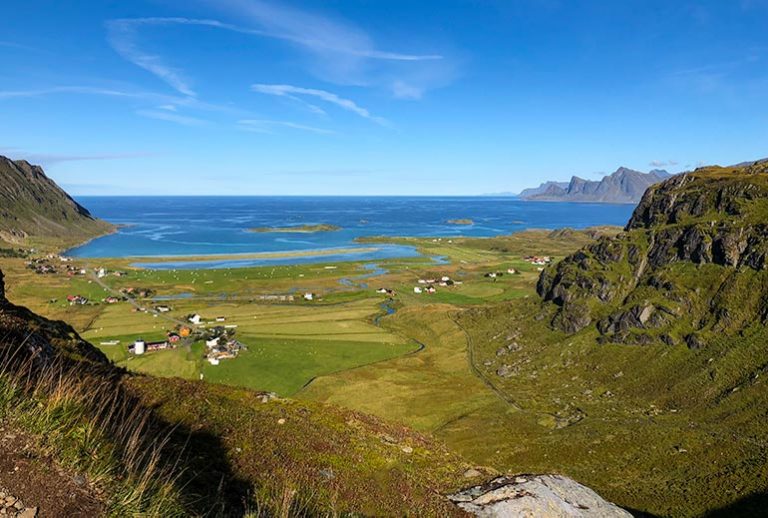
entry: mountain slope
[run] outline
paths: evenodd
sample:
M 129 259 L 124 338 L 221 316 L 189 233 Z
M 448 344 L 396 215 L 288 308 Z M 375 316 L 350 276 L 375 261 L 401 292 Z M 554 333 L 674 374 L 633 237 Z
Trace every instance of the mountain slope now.
M 560 201 L 583 202 L 618 203 L 637 203 L 648 187 L 669 177 L 669 173 L 662 170 L 654 170 L 648 173 L 643 173 L 622 167 L 599 181 L 591 181 L 574 176 L 569 183 L 553 182 L 546 182 L 539 187 L 521 192 L 520 197 L 527 200 L 536 201 Z
M 683 341 L 693 348 L 702 347 L 713 334 L 741 333 L 751 326 L 765 324 L 768 310 L 768 163 L 726 168 L 711 167 L 675 177 L 649 189 L 636 209 L 624 232 L 616 238 L 603 238 L 543 272 L 538 284 L 539 295 L 559 307 L 552 324 L 565 332 L 575 332 L 594 324 L 605 341 L 641 344 L 655 342 L 674 344 Z
M 75 244 L 113 230 L 113 226 L 94 217 L 83 207 L 75 201 L 52 180 L 46 176 L 41 167 L 32 165 L 23 160 L 15 161 L 0 155 L 0 240 L 15 244 L 34 243 L 47 243 L 64 246 Z
M 539 296 L 463 312 L 459 319 L 471 338 L 474 367 L 498 390 L 518 404 L 508 421 L 481 423 L 486 434 L 504 437 L 513 447 L 497 446 L 497 455 L 510 465 L 523 464 L 533 472 L 553 471 L 570 475 L 623 507 L 660 516 L 764 516 L 768 503 L 768 393 L 766 382 L 768 368 L 768 163 L 726 168 L 708 167 L 670 179 L 648 189 L 623 233 L 591 243 L 541 272 L 537 287 Z

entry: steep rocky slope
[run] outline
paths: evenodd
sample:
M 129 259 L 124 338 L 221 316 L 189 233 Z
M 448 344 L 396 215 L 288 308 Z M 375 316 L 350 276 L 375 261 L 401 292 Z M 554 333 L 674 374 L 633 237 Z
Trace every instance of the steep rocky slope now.
M 64 246 L 74 244 L 108 232 L 114 227 L 94 217 L 83 207 L 75 201 L 54 182 L 46 176 L 42 168 L 21 160 L 15 161 L 0 155 L 0 241 L 17 244 L 48 242 Z
M 583 202 L 618 203 L 637 203 L 647 188 L 669 177 L 668 172 L 661 170 L 655 170 L 645 173 L 622 167 L 599 181 L 587 180 L 574 176 L 569 183 L 547 182 L 534 189 L 528 189 L 519 194 L 522 199 L 537 201 L 560 201 Z
M 603 238 L 542 272 L 537 288 L 540 297 L 558 307 L 551 325 L 570 334 L 595 325 L 603 341 L 631 344 L 665 343 L 670 344 L 684 343 L 693 348 L 705 347 L 711 335 L 742 333 L 751 326 L 765 324 L 768 310 L 768 164 L 757 163 L 729 168 L 709 167 L 675 177 L 648 189 L 621 235 Z

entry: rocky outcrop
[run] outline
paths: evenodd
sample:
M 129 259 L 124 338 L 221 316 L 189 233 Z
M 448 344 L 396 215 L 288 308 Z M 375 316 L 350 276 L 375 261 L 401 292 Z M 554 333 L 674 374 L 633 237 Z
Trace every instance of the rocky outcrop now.
M 519 197 L 526 200 L 541 201 L 600 202 L 605 203 L 637 203 L 647 188 L 652 185 L 662 181 L 670 176 L 665 170 L 654 170 L 648 173 L 639 172 L 621 166 L 617 171 L 597 181 L 587 180 L 574 176 L 569 183 L 557 182 L 545 182 L 537 188 L 527 189 L 521 192 Z
M 68 245 L 77 243 L 111 231 L 113 226 L 92 216 L 89 211 L 75 201 L 52 180 L 46 176 L 42 168 L 21 160 L 15 161 L 0 155 L 0 240 L 15 244 L 23 244 L 28 237 L 54 240 L 58 244 Z
M 623 232 L 616 237 L 604 237 L 543 271 L 537 285 L 537 291 L 544 301 L 557 307 L 550 323 L 555 328 L 571 334 L 593 327 L 601 334 L 600 341 L 642 345 L 653 343 L 677 344 L 684 343 L 693 348 L 705 347 L 708 332 L 738 332 L 754 321 L 764 321 L 768 315 L 768 278 L 765 274 L 768 269 L 768 162 L 729 168 L 710 167 L 674 177 L 648 189 Z
M 519 517 L 564 518 L 586 517 L 593 518 L 631 518 L 631 514 L 617 506 L 603 499 L 595 492 L 569 478 L 557 475 L 522 475 L 513 477 L 499 477 L 486 484 L 470 488 L 448 497 L 465 511 L 475 516 L 487 518 L 506 518 Z

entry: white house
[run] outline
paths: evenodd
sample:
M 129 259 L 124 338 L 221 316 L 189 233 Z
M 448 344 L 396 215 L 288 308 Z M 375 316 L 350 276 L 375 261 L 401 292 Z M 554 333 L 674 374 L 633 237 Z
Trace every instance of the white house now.
M 201 323 L 201 316 L 198 314 L 194 314 L 188 318 L 188 321 L 193 324 L 197 325 Z
M 441 279 L 442 282 L 446 282 L 450 280 L 450 277 L 448 276 L 442 276 Z
M 216 366 L 220 363 L 218 358 L 212 357 L 208 357 L 207 359 L 211 365 Z
M 140 355 L 144 354 L 146 349 L 146 345 L 144 341 L 140 339 L 134 342 L 134 352 L 136 355 Z
M 105 277 L 107 273 L 105 269 L 102 267 L 98 269 L 97 270 L 97 278 L 101 278 Z
M 428 282 L 424 279 L 419 279 L 418 282 L 420 284 L 425 284 Z
M 214 347 L 218 345 L 219 345 L 219 337 L 217 337 L 210 339 L 206 340 L 206 346 L 209 347 Z
M 219 316 L 215 318 L 216 322 L 225 322 L 226 318 L 223 316 Z
M 314 294 L 310 292 L 308 292 L 303 295 L 303 298 L 308 301 L 312 301 L 314 298 Z
M 419 294 L 423 293 L 422 292 L 422 288 L 421 288 L 417 286 L 413 288 L 414 293 Z

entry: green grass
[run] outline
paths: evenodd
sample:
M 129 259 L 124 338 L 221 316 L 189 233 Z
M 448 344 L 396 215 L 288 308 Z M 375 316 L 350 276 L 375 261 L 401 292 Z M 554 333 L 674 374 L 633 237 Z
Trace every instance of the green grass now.
M 235 360 L 223 360 L 217 367 L 205 362 L 202 369 L 206 381 L 246 387 L 275 392 L 282 396 L 291 396 L 313 378 L 400 356 L 416 349 L 415 345 L 405 343 L 393 344 L 386 344 L 374 342 L 337 341 L 327 340 L 263 338 L 243 336 L 242 340 L 250 345 L 248 350 L 241 352 Z

